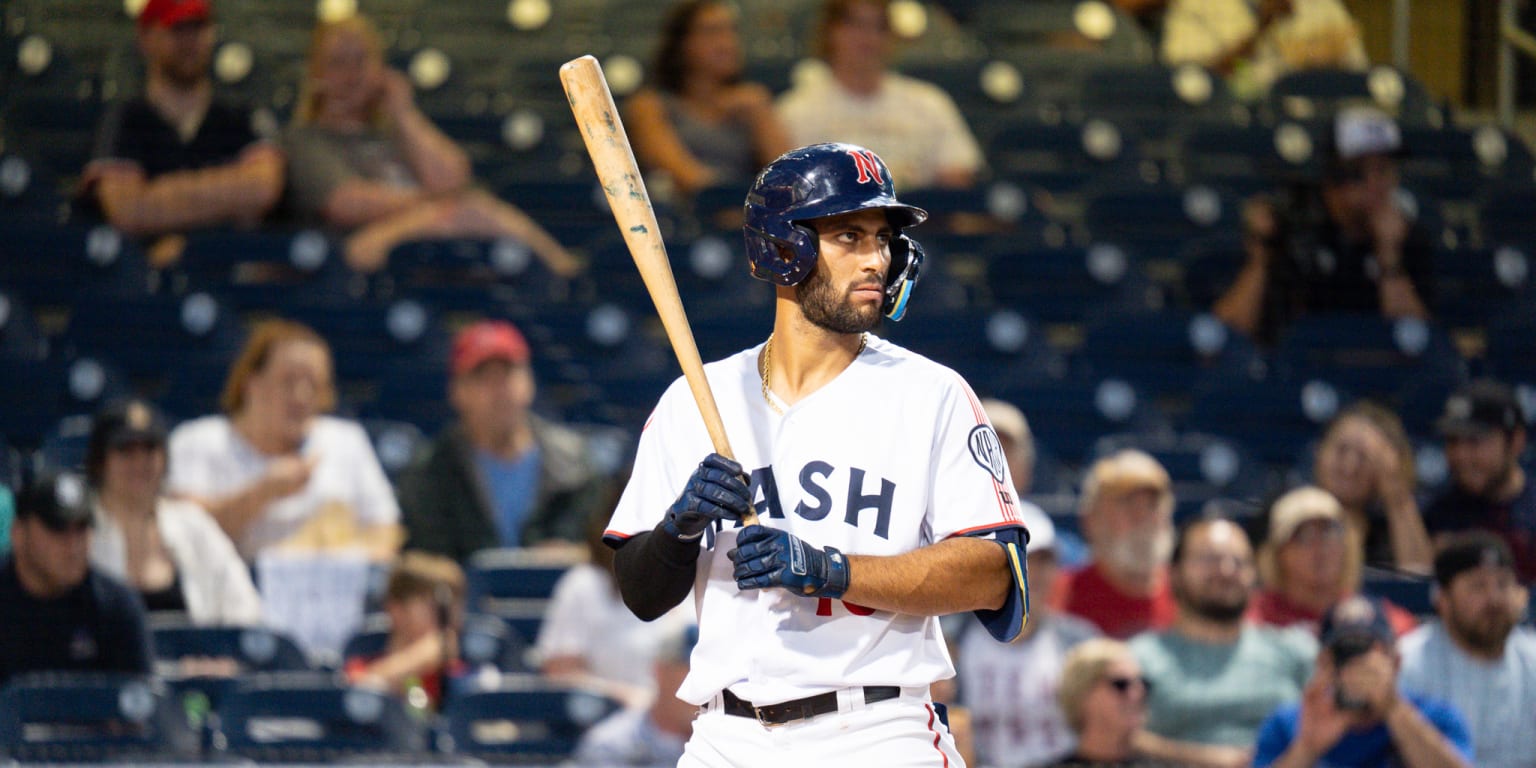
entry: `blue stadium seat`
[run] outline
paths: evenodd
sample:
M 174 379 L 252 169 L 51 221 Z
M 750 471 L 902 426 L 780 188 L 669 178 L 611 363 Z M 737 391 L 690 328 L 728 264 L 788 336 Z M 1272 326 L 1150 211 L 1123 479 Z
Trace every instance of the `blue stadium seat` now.
M 1293 381 L 1274 376 L 1261 380 L 1215 375 L 1195 386 L 1193 404 L 1185 421 L 1185 429 L 1229 437 L 1244 445 L 1263 461 L 1275 466 L 1288 467 L 1349 398 L 1347 394 L 1328 382 L 1319 380 Z
M 889 340 L 957 370 L 975 390 L 984 392 L 996 391 L 1028 381 L 1048 380 L 1065 376 L 1066 361 L 1047 341 L 1044 326 L 1015 310 L 975 307 L 955 310 L 937 309 L 924 312 L 915 311 L 902 322 L 886 325 Z
M 184 280 L 188 291 L 206 291 L 223 298 L 242 310 L 272 311 L 292 303 L 348 302 L 358 291 L 354 277 L 339 259 L 338 244 L 318 231 L 287 232 L 272 230 L 250 231 L 218 230 L 200 230 L 188 234 L 184 252 L 173 269 Z
M 17 292 L 38 310 L 45 305 L 74 306 L 84 290 L 98 290 L 140 295 L 150 288 L 149 271 L 139 247 L 109 226 L 60 225 L 51 218 L 25 214 L 0 213 L 0 230 L 6 233 L 0 241 L 0 283 Z
M 1034 122 L 1014 124 L 998 130 L 989 141 L 985 151 L 990 166 L 999 177 L 1028 186 L 1041 188 L 1055 194 L 1074 193 L 1096 179 L 1106 179 L 1155 181 L 1156 170 L 1142 164 L 1138 148 L 1125 135 L 1122 129 L 1107 121 L 1093 120 L 1086 123 L 1059 122 L 1055 123 Z M 1154 178 L 1145 178 L 1150 169 Z
M 1536 218 L 1529 213 L 1536 208 L 1536 184 L 1527 181 L 1522 183 L 1509 183 L 1487 186 L 1480 211 L 1483 233 L 1487 242 L 1513 245 L 1529 251 L 1536 247 Z
M 1194 432 L 1134 433 L 1105 435 L 1094 442 L 1094 457 L 1102 457 L 1119 450 L 1133 448 L 1145 451 L 1159 461 L 1170 474 L 1175 497 L 1181 510 L 1197 510 L 1204 502 L 1220 498 L 1259 503 L 1272 489 L 1272 481 L 1266 468 L 1238 441 L 1218 436 Z
M 47 356 L 49 345 L 48 340 L 40 328 L 29 306 L 18 293 L 0 285 L 0 356 L 21 360 L 40 359 Z
M 421 760 L 427 751 L 427 735 L 422 723 L 408 712 L 404 700 L 379 691 L 345 686 L 326 673 L 272 673 L 245 677 L 219 702 L 219 728 L 214 742 L 224 744 L 224 753 L 265 763 L 319 763 L 372 761 L 381 764 Z
M 1357 395 L 1391 399 L 1408 383 L 1416 381 L 1456 382 L 1466 378 L 1466 367 L 1449 335 L 1436 324 L 1414 319 L 1392 320 L 1375 315 L 1344 313 L 1324 313 L 1300 317 L 1284 331 L 1276 349 L 1275 358 L 1282 374 L 1295 380 L 1318 379 L 1328 381 Z
M 93 419 L 92 414 L 74 414 L 64 417 L 50 429 L 37 453 L 38 460 L 43 467 L 64 471 L 83 471 Z
M 1487 328 L 1486 366 L 1491 374 L 1506 380 L 1530 383 L 1536 383 L 1536 312 L 1528 306 L 1524 311 L 1495 319 Z
M 412 241 L 400 244 L 391 252 L 385 277 L 398 289 L 406 290 L 422 301 L 466 312 L 534 318 L 569 290 L 560 278 L 550 272 L 525 244 L 510 239 L 484 240 L 462 238 Z
M 1171 429 L 1167 419 L 1155 409 L 1149 399 L 1129 383 L 1120 379 L 1082 380 L 1070 379 L 1052 382 L 1025 382 L 994 390 L 995 396 L 1015 404 L 1025 413 L 1035 437 L 1063 460 L 1075 466 L 1081 466 L 1090 458 L 1093 441 L 1100 435 L 1122 432 L 1155 433 Z
M 1137 252 L 1145 259 L 1173 259 L 1188 241 L 1211 234 L 1236 230 L 1238 217 L 1236 200 L 1213 187 L 1198 185 L 1182 188 L 1143 185 L 1094 193 L 1087 201 L 1082 223 L 1093 240 L 1114 242 Z
M 1280 153 L 1281 138 L 1287 136 L 1310 136 L 1306 128 L 1294 123 L 1275 126 L 1259 123 L 1237 124 L 1202 123 L 1181 134 L 1177 140 L 1173 165 L 1169 175 L 1181 184 L 1207 184 L 1226 191 L 1240 198 L 1271 189 L 1284 174 L 1296 172 L 1312 163 L 1311 141 L 1290 148 L 1294 151 L 1308 150 L 1294 162 L 1285 159 Z
M 120 295 L 97 292 L 83 296 L 73 309 L 62 342 L 72 354 L 91 354 L 110 359 L 128 375 L 135 378 L 154 378 L 173 373 L 183 362 L 196 358 L 225 361 L 232 360 L 239 349 L 241 330 L 235 314 L 217 297 L 201 292 L 178 296 L 162 294 Z
M 492 549 L 479 552 L 472 556 L 466 568 L 467 586 L 467 604 L 470 611 L 497 617 L 520 635 L 529 645 L 535 643 L 548 601 L 558 580 L 572 563 L 532 549 Z
M 1433 580 L 1427 577 L 1395 573 L 1367 567 L 1362 577 L 1361 591 L 1367 594 L 1386 599 L 1422 619 L 1433 617 L 1435 613 L 1431 599 L 1433 588 Z
M 67 673 L 32 673 L 11 679 L 0 693 L 0 754 L 24 763 L 101 763 L 187 761 L 198 756 L 198 740 L 162 684 L 150 678 L 120 675 Z
M 1342 105 L 1362 101 L 1372 101 L 1408 126 L 1436 126 L 1446 122 L 1443 113 L 1434 103 L 1425 86 L 1409 72 L 1382 65 L 1366 71 L 1323 69 L 1301 69 L 1285 74 L 1272 84 L 1268 96 L 1268 108 L 1272 116 L 1302 119 L 1314 116 L 1330 116 Z
M 1184 276 L 1179 291 L 1182 305 L 1196 312 L 1208 312 L 1236 279 L 1247 259 L 1242 233 L 1233 231 L 1215 233 L 1187 241 L 1181 249 L 1177 258 Z
M 359 301 L 346 304 L 289 304 L 281 310 L 285 317 L 308 325 L 327 340 L 334 356 L 337 378 L 343 381 L 374 381 L 407 359 L 414 368 L 446 370 L 450 339 L 434 308 L 410 297 L 387 301 Z
M 1450 327 L 1482 328 L 1498 318 L 1518 313 L 1523 308 L 1536 305 L 1536 277 L 1533 273 L 1532 254 L 1519 247 L 1502 245 L 1492 248 L 1462 248 L 1437 250 L 1434 259 L 1434 295 L 1432 310 L 1435 317 Z
M 421 429 L 408 421 L 380 418 L 362 418 L 359 422 L 367 432 L 381 466 L 391 481 L 397 480 L 402 472 L 410 466 L 417 453 L 427 441 Z
M 29 212 L 35 215 L 50 215 L 56 212 L 63 201 L 58 179 L 54 171 L 45 164 L 30 156 L 11 151 L 0 153 L 0 210 Z
M 1085 247 L 1017 249 L 1014 243 L 1004 237 L 988 247 L 986 284 L 998 305 L 1010 307 L 1046 323 L 1081 323 L 1120 313 L 1154 309 L 1161 304 L 1161 296 L 1148 280 L 1136 255 L 1119 246 L 1104 242 Z
M 107 360 L 90 357 L 55 356 L 42 360 L 19 360 L 0 357 L 0 402 L 26 404 L 26 407 L 0 408 L 0 433 L 16 445 L 34 448 L 65 415 L 94 412 L 111 399 L 127 394 L 128 387 L 122 374 Z
M 1170 310 L 1119 315 L 1090 326 L 1083 343 L 1072 355 L 1073 368 L 1084 376 L 1100 378 L 1112 376 L 1128 380 L 1152 396 L 1187 395 L 1198 381 L 1208 376 L 1257 377 L 1267 374 L 1267 365 L 1259 352 L 1247 338 L 1226 326 L 1209 314 Z
M 533 672 L 526 659 L 529 647 L 520 636 L 513 632 L 498 618 L 470 613 L 465 618 L 459 641 L 460 658 L 472 672 L 488 666 L 504 672 Z M 343 660 L 377 658 L 383 654 L 387 647 L 391 624 L 387 614 L 373 614 L 368 617 L 363 628 L 348 641 L 342 652 Z
M 1081 81 L 1080 105 L 1086 116 L 1106 118 L 1122 125 L 1133 127 L 1137 133 L 1151 137 L 1163 137 L 1182 125 L 1197 122 L 1228 122 L 1246 116 L 1246 111 L 1240 108 L 1222 77 L 1197 65 L 1170 67 L 1159 64 L 1131 63 L 1114 63 L 1098 66 L 1085 73 Z
M 619 702 L 597 692 L 529 677 L 505 678 L 496 689 L 461 692 L 447 701 L 443 714 L 444 727 L 438 738 L 439 751 L 497 762 L 557 763 L 570 756 L 583 732 L 620 708 Z
M 1401 174 L 1406 183 L 1425 190 L 1440 198 L 1461 201 L 1477 200 L 1489 185 L 1501 182 L 1531 182 L 1533 163 L 1531 152 L 1519 138 L 1489 124 L 1472 129 L 1453 127 L 1432 128 L 1428 127 L 1411 128 L 1404 131 L 1403 144 L 1408 153 L 1399 162 Z

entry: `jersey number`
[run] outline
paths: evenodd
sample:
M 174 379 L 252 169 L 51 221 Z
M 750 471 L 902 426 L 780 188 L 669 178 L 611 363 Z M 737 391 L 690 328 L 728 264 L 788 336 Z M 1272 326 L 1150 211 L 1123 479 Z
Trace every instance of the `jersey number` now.
M 875 609 L 869 608 L 856 604 L 843 601 L 837 601 L 842 603 L 849 613 L 858 616 L 868 616 L 874 613 Z M 819 598 L 816 615 L 821 616 L 832 616 L 832 598 Z

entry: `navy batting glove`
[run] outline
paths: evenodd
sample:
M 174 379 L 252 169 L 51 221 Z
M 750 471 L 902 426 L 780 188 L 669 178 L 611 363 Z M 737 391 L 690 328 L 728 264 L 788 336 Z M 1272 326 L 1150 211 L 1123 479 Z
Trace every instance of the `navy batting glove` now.
M 751 508 L 750 493 L 742 467 L 736 462 L 717 453 L 712 453 L 703 460 L 690 478 L 681 495 L 667 511 L 663 523 L 663 529 L 679 540 L 697 539 L 714 520 L 739 521 Z
M 784 531 L 755 525 L 742 529 L 737 538 L 737 546 L 727 554 L 735 565 L 733 575 L 740 590 L 782 587 L 794 593 L 807 596 L 840 598 L 849 586 L 849 569 L 847 559 L 839 550 L 829 547 L 819 549 Z

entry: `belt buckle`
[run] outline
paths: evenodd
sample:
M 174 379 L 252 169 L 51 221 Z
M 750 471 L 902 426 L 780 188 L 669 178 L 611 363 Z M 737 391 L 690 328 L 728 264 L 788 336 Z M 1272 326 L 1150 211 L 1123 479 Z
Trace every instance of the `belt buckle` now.
M 784 724 L 779 722 L 773 722 L 766 719 L 763 708 L 753 705 L 749 705 L 755 718 L 763 727 L 770 728 L 774 728 Z

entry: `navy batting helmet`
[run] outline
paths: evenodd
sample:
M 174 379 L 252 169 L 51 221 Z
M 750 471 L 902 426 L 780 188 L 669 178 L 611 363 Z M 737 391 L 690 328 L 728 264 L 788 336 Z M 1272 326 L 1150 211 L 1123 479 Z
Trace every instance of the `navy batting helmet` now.
M 883 161 L 873 151 L 851 144 L 825 143 L 795 149 L 774 160 L 758 175 L 746 198 L 744 235 L 753 277 L 785 286 L 795 286 L 812 272 L 818 255 L 818 233 L 800 222 L 868 209 L 884 209 L 895 232 L 890 243 L 891 264 L 886 279 L 882 313 L 896 321 L 901 319 L 924 256 L 921 246 L 901 233 L 901 229 L 918 224 L 927 219 L 927 211 L 897 201 L 891 176 Z

